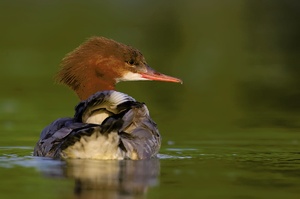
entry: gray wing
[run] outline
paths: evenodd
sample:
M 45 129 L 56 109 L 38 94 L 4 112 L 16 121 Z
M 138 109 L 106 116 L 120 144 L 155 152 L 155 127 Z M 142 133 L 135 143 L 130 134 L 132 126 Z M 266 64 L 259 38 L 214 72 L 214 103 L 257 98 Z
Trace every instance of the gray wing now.
M 121 141 L 129 156 L 131 157 L 137 155 L 137 159 L 147 159 L 156 156 L 159 150 L 161 143 L 161 138 L 157 126 L 150 116 L 146 105 L 142 103 L 136 102 L 128 111 L 123 117 L 123 125 L 121 129 L 120 128 L 120 133 Z
M 40 156 L 56 158 L 60 158 L 60 153 L 65 143 L 68 139 L 71 134 L 72 133 L 77 132 L 81 132 L 88 129 L 92 128 L 97 125 L 89 124 L 85 124 L 77 122 L 76 122 L 71 118 L 60 118 L 51 123 L 49 126 L 45 127 L 43 131 L 41 133 L 40 139 L 35 146 L 33 155 L 36 156 Z

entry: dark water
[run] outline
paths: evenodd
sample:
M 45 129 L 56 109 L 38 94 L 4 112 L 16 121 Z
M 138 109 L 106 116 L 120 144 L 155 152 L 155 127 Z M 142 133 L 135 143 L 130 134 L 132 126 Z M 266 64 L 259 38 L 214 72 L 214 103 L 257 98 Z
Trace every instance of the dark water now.
M 300 60 L 299 37 L 300 5 L 298 1 L 260 1 L 256 0 L 208 1 L 114 1 L 105 2 L 91 1 L 72 1 L 62 3 L 58 1 L 0 1 L 0 67 L 0 136 L 0 198 L 177 198 L 299 198 L 300 194 Z M 83 160 L 61 161 L 32 157 L 32 151 L 42 129 L 54 119 L 65 116 L 72 116 L 74 107 L 78 101 L 76 96 L 64 86 L 53 84 L 53 77 L 64 55 L 92 35 L 105 36 L 136 47 L 142 51 L 150 66 L 160 71 L 183 79 L 184 85 L 153 82 L 129 82 L 118 84 L 118 90 L 146 103 L 163 136 L 162 147 L 158 159 L 143 161 L 103 161 Z

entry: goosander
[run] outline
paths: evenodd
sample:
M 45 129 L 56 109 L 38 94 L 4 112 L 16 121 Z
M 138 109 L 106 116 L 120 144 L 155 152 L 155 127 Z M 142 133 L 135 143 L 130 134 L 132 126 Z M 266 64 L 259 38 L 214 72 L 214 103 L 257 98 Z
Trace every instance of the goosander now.
M 135 160 L 144 159 L 148 159 L 157 155 L 161 144 L 161 137 L 155 123 L 151 118 L 146 105 L 123 93 L 115 91 L 115 84 L 121 81 L 148 80 L 183 83 L 180 79 L 162 74 L 149 67 L 140 51 L 130 46 L 102 37 L 92 37 L 66 56 L 62 61 L 61 68 L 56 77 L 57 81 L 68 86 L 75 91 L 81 101 L 75 108 L 75 113 L 73 118 L 61 118 L 54 121 L 41 132 L 40 139 L 35 146 L 33 155 L 47 157 L 62 159 L 74 158 L 103 159 L 130 159 Z

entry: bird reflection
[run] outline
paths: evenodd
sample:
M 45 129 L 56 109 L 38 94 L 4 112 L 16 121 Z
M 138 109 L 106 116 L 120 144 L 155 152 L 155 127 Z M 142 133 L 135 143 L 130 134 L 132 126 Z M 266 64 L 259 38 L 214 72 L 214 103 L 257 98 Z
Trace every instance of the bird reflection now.
M 46 169 L 43 169 L 43 173 L 50 177 L 67 177 L 75 180 L 74 194 L 74 198 L 85 198 L 95 199 L 119 198 L 123 199 L 136 198 L 143 198 L 146 194 L 149 187 L 158 185 L 158 178 L 160 171 L 160 164 L 159 159 L 155 158 L 154 159 L 142 160 L 101 160 L 79 159 L 68 159 L 64 164 L 60 166 L 60 171 L 56 170 L 55 174 Z

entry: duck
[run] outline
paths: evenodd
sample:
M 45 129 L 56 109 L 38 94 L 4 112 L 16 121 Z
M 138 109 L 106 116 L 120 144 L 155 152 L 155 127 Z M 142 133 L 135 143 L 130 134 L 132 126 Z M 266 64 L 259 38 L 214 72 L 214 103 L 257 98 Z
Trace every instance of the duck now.
M 54 121 L 42 130 L 40 137 L 34 148 L 33 155 L 58 159 L 96 159 L 101 160 L 114 159 L 118 160 L 129 159 L 134 160 L 149 159 L 157 156 L 161 145 L 161 136 L 156 124 L 152 119 L 145 103 L 136 101 L 134 98 L 122 92 L 116 91 L 115 86 L 118 82 L 125 81 L 131 81 L 146 80 L 182 83 L 181 79 L 163 74 L 152 69 L 147 63 L 141 52 L 135 48 L 104 37 L 93 36 L 63 58 L 60 69 L 55 78 L 57 82 L 65 85 L 71 88 L 79 97 L 80 101 L 75 107 L 75 112 L 73 117 L 68 117 L 60 118 Z

